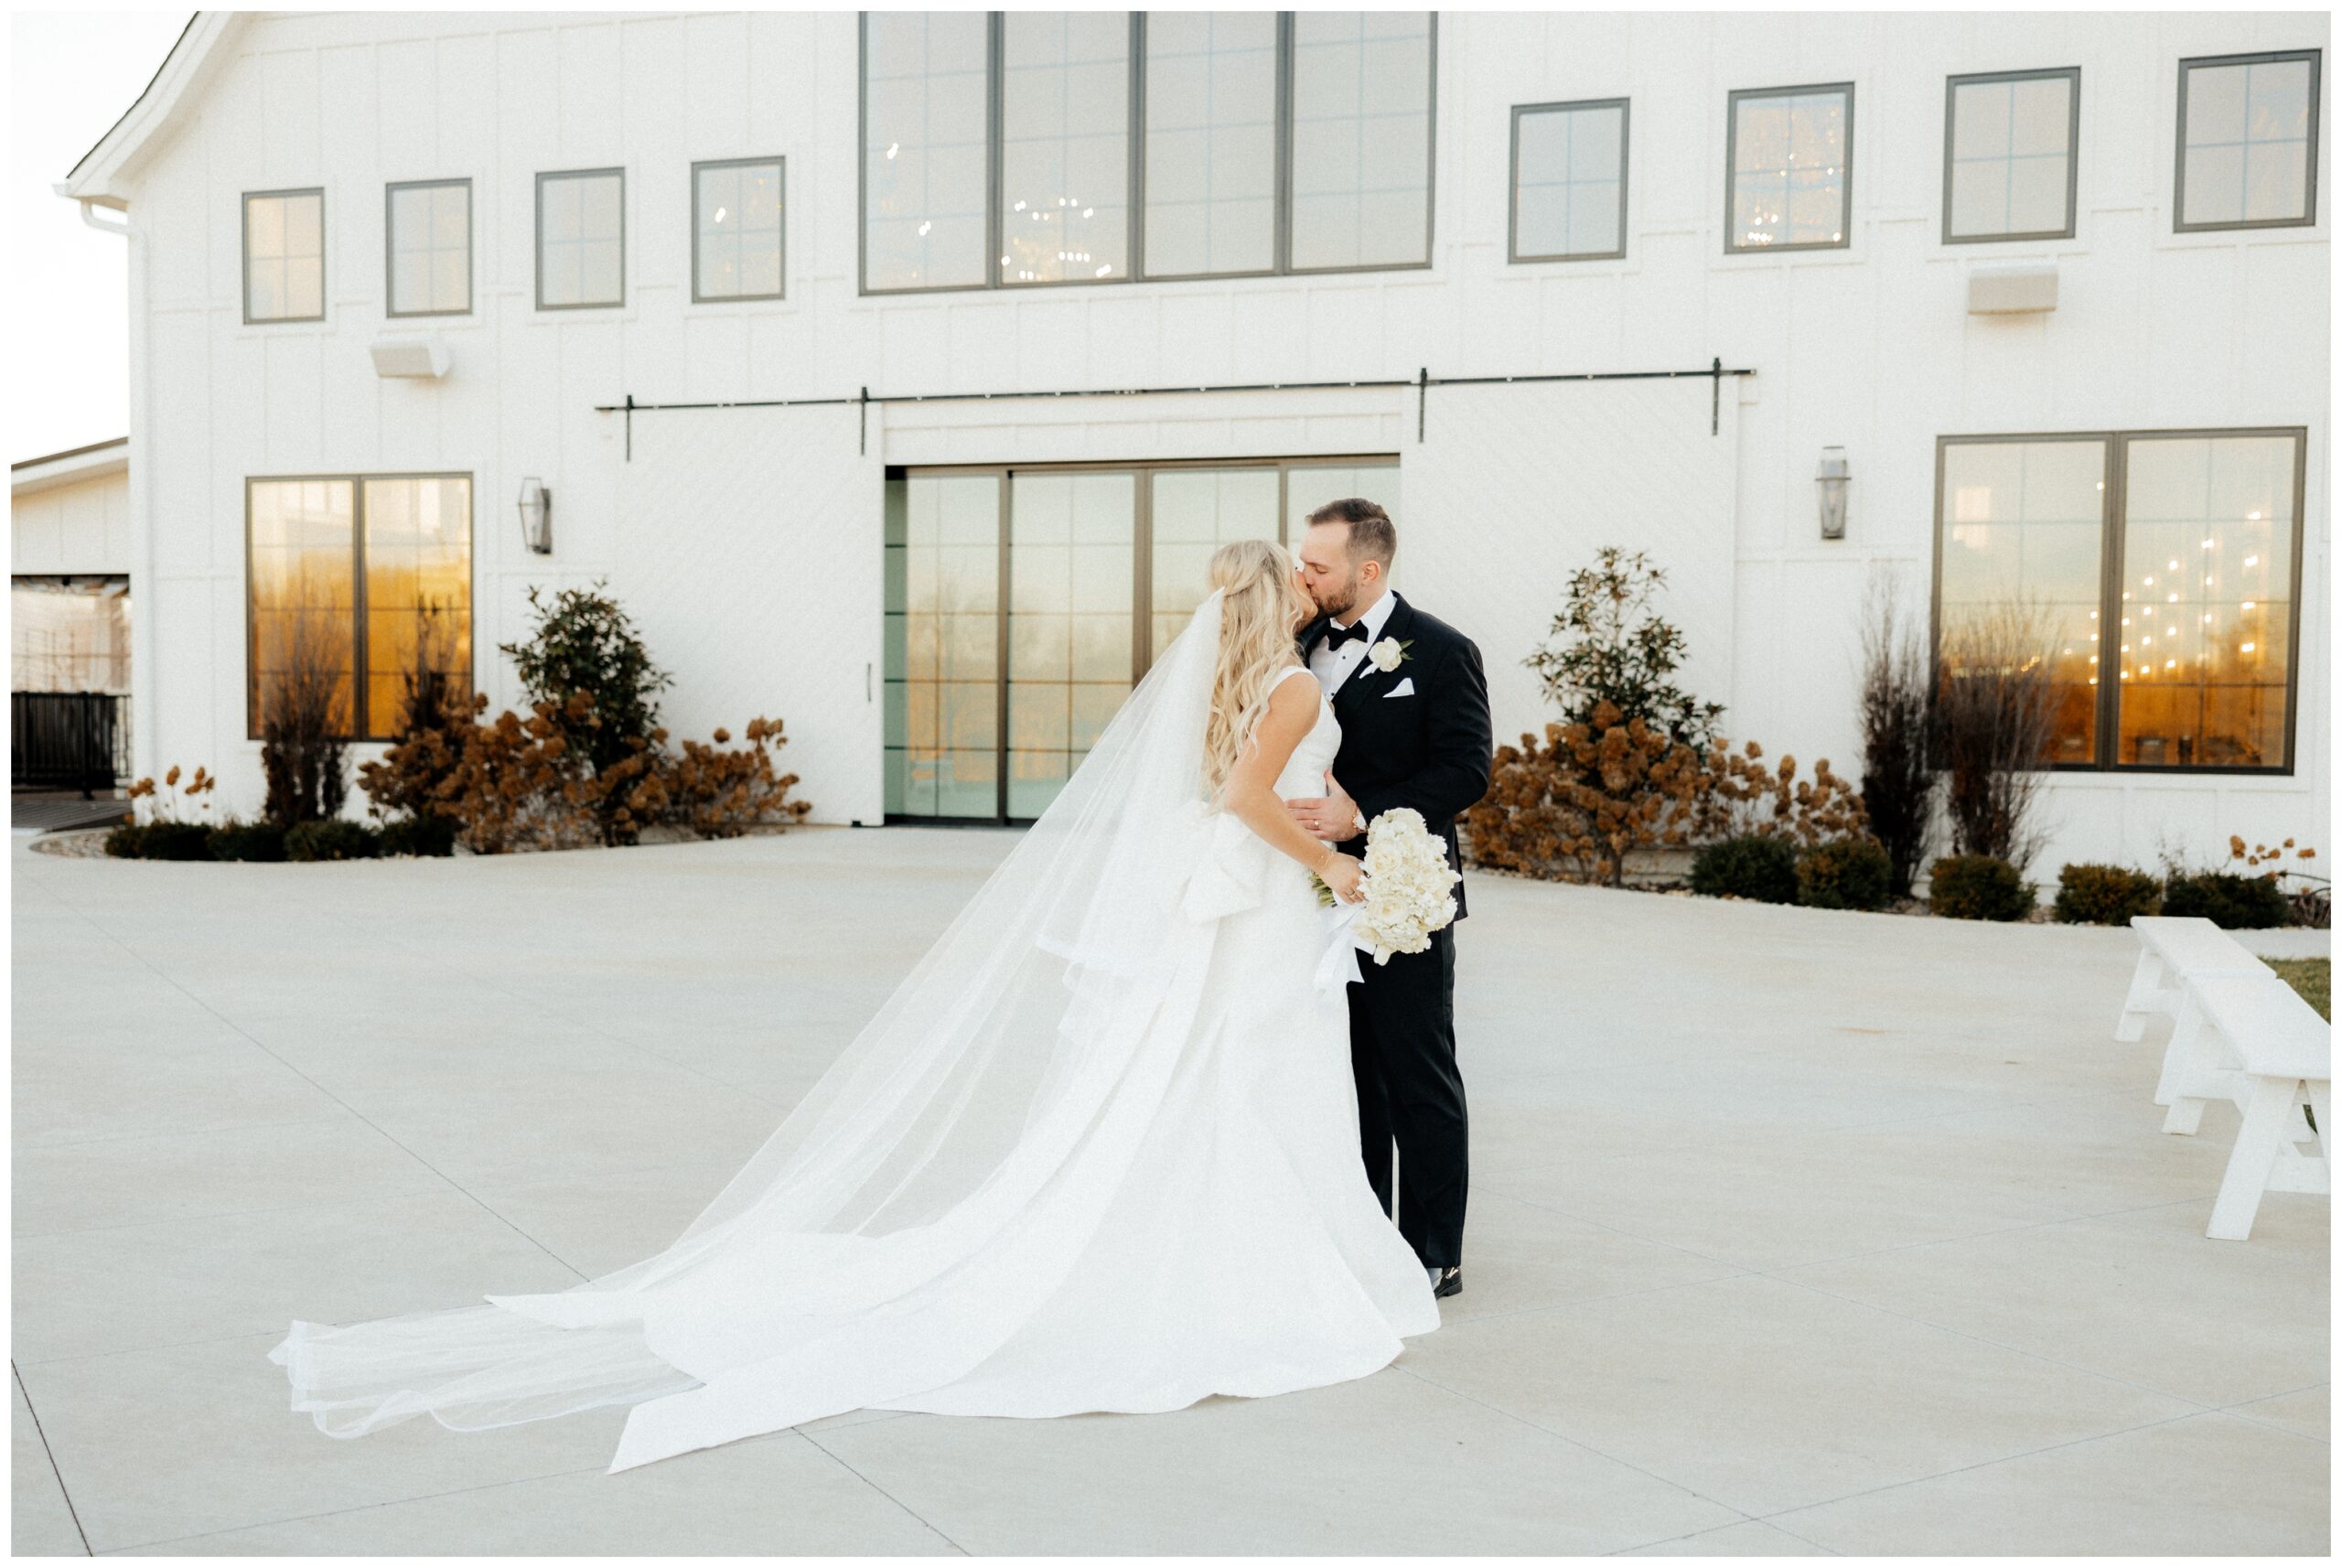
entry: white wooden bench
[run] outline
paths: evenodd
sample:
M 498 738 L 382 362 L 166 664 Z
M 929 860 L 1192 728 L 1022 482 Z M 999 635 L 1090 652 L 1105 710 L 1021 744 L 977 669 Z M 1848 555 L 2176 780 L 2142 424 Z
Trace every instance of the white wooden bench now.
M 2115 1033 L 2117 1041 L 2136 1041 L 2143 1038 L 2148 1016 L 2162 1013 L 2174 1020 L 2154 1097 L 2155 1104 L 2170 1105 L 2175 1082 L 2200 1064 L 2210 1047 L 2203 1024 L 2187 1004 L 2186 982 L 2196 977 L 2274 977 L 2267 966 L 2208 919 L 2197 918 L 2134 917 L 2130 923 L 2143 948 Z
M 2265 1191 L 2330 1193 L 2330 1026 L 2283 981 L 2270 973 L 2258 976 L 2215 976 L 2187 981 L 2188 1009 L 2214 1047 L 2175 1084 L 2166 1132 L 2194 1133 L 2206 1102 L 2226 1098 L 2238 1105 L 2242 1120 L 2206 1233 L 2210 1239 L 2246 1240 Z M 2304 1105 L 2315 1119 L 2315 1133 L 2304 1120 Z

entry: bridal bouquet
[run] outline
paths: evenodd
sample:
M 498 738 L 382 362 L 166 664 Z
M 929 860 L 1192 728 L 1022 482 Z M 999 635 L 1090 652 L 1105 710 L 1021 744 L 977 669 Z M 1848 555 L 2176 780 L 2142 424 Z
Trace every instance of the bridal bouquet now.
M 1396 807 L 1377 816 L 1370 824 L 1363 863 L 1363 900 L 1350 924 L 1357 947 L 1372 952 L 1376 964 L 1385 964 L 1392 954 L 1427 951 L 1431 933 L 1451 923 L 1457 909 L 1450 891 L 1461 878 L 1447 862 L 1443 843 L 1430 834 L 1419 811 Z M 1321 903 L 1333 904 L 1331 890 L 1319 882 Z

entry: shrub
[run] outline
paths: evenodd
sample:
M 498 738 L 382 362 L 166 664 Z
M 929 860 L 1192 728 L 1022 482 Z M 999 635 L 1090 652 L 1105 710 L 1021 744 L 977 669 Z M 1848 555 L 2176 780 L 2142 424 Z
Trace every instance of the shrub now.
M 616 773 L 603 787 L 574 801 L 592 811 L 604 843 L 631 843 L 647 818 L 633 796 L 651 767 L 644 753 L 657 745 L 655 693 L 671 684 L 671 677 L 656 668 L 630 619 L 598 581 L 592 589 L 564 588 L 547 605 L 532 585 L 528 598 L 539 619 L 528 641 L 500 646 L 511 659 L 535 710 L 555 725 L 581 773 L 596 777 Z
M 175 764 L 167 769 L 160 787 L 151 776 L 139 779 L 127 788 L 124 795 L 133 803 L 134 820 L 143 818 L 147 823 L 173 823 L 184 821 L 200 821 L 208 815 L 218 779 L 199 765 L 182 784 L 183 770 Z
M 1896 601 L 1883 579 L 1873 579 L 1863 635 L 1863 679 L 1857 705 L 1862 736 L 1861 796 L 1869 830 L 1890 856 L 1890 892 L 1896 897 L 1910 897 L 1918 868 L 1926 860 L 1934 828 L 1935 800 L 1941 779 L 1934 766 L 1936 712 L 1934 697 L 1940 677 L 1923 624 L 1900 617 Z
M 1604 731 L 1638 719 L 1668 738 L 1704 750 L 1712 739 L 1722 705 L 1697 700 L 1671 682 L 1688 646 L 1683 632 L 1649 610 L 1649 601 L 1665 582 L 1665 574 L 1639 552 L 1629 553 L 1615 546 L 1599 550 L 1595 565 L 1574 572 L 1567 584 L 1564 608 L 1552 621 L 1549 634 L 1554 640 L 1522 660 L 1543 682 L 1546 696 L 1562 709 L 1563 723 Z M 1595 715 L 1606 703 L 1620 715 L 1609 725 Z
M 224 862 L 283 862 L 286 857 L 285 843 L 286 830 L 280 825 L 265 822 L 251 823 L 231 821 L 211 831 L 207 843 L 211 858 Z
M 1781 904 L 1795 903 L 1799 893 L 1796 847 L 1786 838 L 1769 834 L 1747 834 L 1722 840 L 1699 851 L 1691 866 L 1691 886 L 1695 893 Z
M 396 818 L 383 825 L 380 833 L 380 854 L 388 856 L 443 857 L 452 855 L 457 825 L 446 817 L 435 814 Z
M 274 618 L 265 650 L 259 703 L 265 820 L 286 828 L 338 815 L 348 789 L 346 739 L 351 726 L 341 645 L 333 633 L 337 612 L 304 607 Z
M 1936 707 L 1936 735 L 1946 781 L 1954 856 L 1984 855 L 2025 864 L 2036 854 L 2041 834 L 2033 811 L 2049 777 L 2046 764 L 2060 703 L 2078 699 L 2052 679 L 2053 626 L 2047 611 L 2033 604 L 2006 603 L 1958 617 L 1945 628 Z
M 1950 918 L 2008 921 L 2022 919 L 2036 905 L 2036 889 L 2023 881 L 2016 866 L 2003 858 L 1979 854 L 1958 854 L 1937 859 L 1930 871 L 1929 904 L 1932 913 Z
M 208 841 L 212 830 L 205 823 L 164 820 L 145 824 L 124 823 L 110 831 L 105 842 L 106 854 L 113 857 L 178 861 L 201 861 L 212 858 Z
M 2289 901 L 2272 878 L 2267 875 L 2240 875 L 2218 871 L 2175 875 L 2165 886 L 2162 912 L 2168 916 L 2207 918 L 2223 929 L 2261 929 L 2287 924 L 2291 912 Z
M 286 859 L 296 862 L 337 861 L 375 858 L 381 853 L 381 833 L 364 823 L 341 818 L 306 822 L 288 831 L 285 836 Z
M 2052 912 L 2060 922 L 2125 926 L 2134 916 L 2154 916 L 2160 909 L 2163 898 L 2161 881 L 2149 874 L 2117 865 L 2079 862 L 2061 868 Z
M 1797 902 L 1807 907 L 1875 911 L 1885 907 L 1892 894 L 1893 865 L 1888 850 L 1875 838 L 1864 836 L 1827 841 L 1806 849 L 1796 862 Z
M 723 727 L 714 731 L 713 746 L 685 740 L 679 754 L 662 757 L 659 774 L 663 817 L 705 838 L 738 836 L 759 825 L 788 824 L 800 821 L 810 811 L 810 801 L 786 800 L 787 791 L 800 781 L 797 774 L 776 774 L 772 753 L 786 742 L 781 721 L 758 717 L 747 725 L 742 748 L 725 750 L 731 735 Z

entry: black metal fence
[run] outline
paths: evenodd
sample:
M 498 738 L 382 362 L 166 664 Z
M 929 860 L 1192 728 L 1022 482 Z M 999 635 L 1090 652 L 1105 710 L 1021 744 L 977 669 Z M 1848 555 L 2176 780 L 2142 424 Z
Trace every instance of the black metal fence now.
M 97 790 L 110 790 L 129 777 L 129 697 L 92 693 L 12 692 L 12 786 L 78 789 L 87 795 Z

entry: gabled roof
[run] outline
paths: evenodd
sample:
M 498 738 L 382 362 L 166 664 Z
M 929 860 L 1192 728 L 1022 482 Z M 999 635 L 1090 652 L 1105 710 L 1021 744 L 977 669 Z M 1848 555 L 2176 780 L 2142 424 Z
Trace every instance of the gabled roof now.
M 127 207 L 130 185 L 138 166 L 192 116 L 202 91 L 233 54 L 231 44 L 243 27 L 244 14 L 233 12 L 199 12 L 194 15 L 148 85 L 102 139 L 80 160 L 57 189 L 60 196 L 114 208 Z
M 20 496 L 126 470 L 129 458 L 129 436 L 122 437 L 16 462 L 11 465 L 12 495 Z

